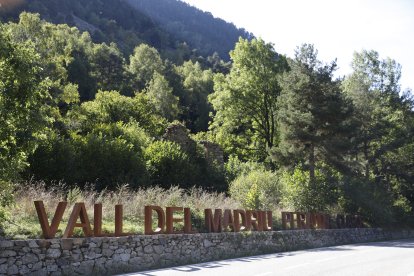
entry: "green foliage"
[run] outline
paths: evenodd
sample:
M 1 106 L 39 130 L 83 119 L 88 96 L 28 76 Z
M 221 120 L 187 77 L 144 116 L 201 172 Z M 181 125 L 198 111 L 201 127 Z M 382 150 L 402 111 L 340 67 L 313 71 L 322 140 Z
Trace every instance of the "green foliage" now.
M 124 76 L 124 69 L 125 61 L 123 56 L 119 49 L 117 48 L 116 44 L 112 43 L 109 46 L 104 43 L 96 45 L 92 48 L 92 52 L 90 55 L 90 63 L 91 69 L 90 74 L 96 83 L 97 89 L 104 90 L 115 90 L 117 89 L 121 91 L 123 90 L 123 83 L 125 83 Z
M 274 210 L 279 204 L 282 199 L 282 186 L 278 175 L 272 172 L 260 169 L 255 169 L 246 174 L 242 174 L 230 183 L 229 190 L 231 197 L 241 202 L 243 207 L 249 209 Z
M 281 181 L 283 184 L 283 206 L 291 210 L 306 211 L 325 211 L 335 204 L 338 197 L 338 189 L 341 183 L 341 176 L 333 170 L 325 165 L 321 165 L 320 168 L 315 171 L 315 176 L 314 183 L 310 184 L 310 178 L 309 171 L 297 167 L 291 172 L 287 171 L 283 172 Z
M 159 115 L 171 121 L 177 118 L 178 112 L 178 98 L 172 94 L 172 89 L 169 85 L 168 81 L 159 73 L 155 72 L 145 91 L 146 94 L 150 102 L 154 105 L 155 109 Z
M 133 86 L 136 91 L 142 90 L 145 86 L 149 85 L 150 82 L 153 78 L 155 73 L 163 74 L 164 67 L 163 63 L 159 54 L 156 49 L 145 44 L 141 44 L 134 49 L 134 53 L 130 57 L 130 63 L 128 66 L 128 70 L 132 77 L 134 81 L 134 85 Z
M 233 180 L 242 175 L 246 175 L 252 171 L 259 170 L 265 170 L 265 166 L 261 163 L 260 163 L 253 161 L 242 162 L 236 155 L 230 155 L 227 162 L 225 164 L 225 169 L 226 179 L 228 183 L 231 183 Z
M 240 39 L 230 54 L 232 64 L 221 61 L 222 49 L 210 49 L 214 42 L 206 42 L 203 35 L 194 35 L 200 22 L 208 21 L 209 15 L 199 14 L 195 29 L 182 25 L 181 15 L 168 25 L 173 16 L 165 10 L 190 9 L 186 4 L 168 0 L 134 1 L 33 0 L 28 2 L 25 8 L 38 11 L 49 21 L 78 25 L 86 33 L 64 24 L 57 25 L 41 20 L 40 15 L 22 12 L 17 23 L 0 24 L 0 219 L 6 216 L 5 207 L 13 203 L 13 187 L 9 182 L 23 177 L 46 180 L 49 187 L 53 181 L 66 181 L 69 190 L 66 196 L 73 201 L 81 197 L 84 188 L 91 182 L 97 190 L 113 189 L 126 182 L 133 188 L 157 185 L 164 187 L 178 185 L 182 188 L 201 187 L 205 189 L 229 192 L 247 208 L 277 209 L 282 206 L 294 210 L 327 211 L 336 209 L 346 213 L 359 213 L 372 224 L 386 225 L 404 222 L 414 224 L 414 134 L 414 99 L 409 90 L 401 94 L 399 82 L 402 67 L 392 59 L 381 59 L 376 51 L 364 51 L 354 54 L 353 72 L 343 79 L 332 79 L 337 64 L 319 61 L 314 46 L 305 44 L 297 49 L 294 59 L 288 59 L 276 53 L 272 45 L 260 39 Z M 194 139 L 201 142 L 187 152 L 177 144 L 160 140 L 168 123 L 175 120 L 186 126 Z M 225 151 L 225 167 L 211 160 L 201 140 L 219 143 Z M 146 9 L 158 23 L 130 7 Z M 170 198 L 173 203 L 186 196 L 181 191 Z M 189 37 L 188 44 L 175 35 L 168 37 L 167 32 Z M 203 53 L 213 54 L 206 58 L 190 48 L 195 46 Z M 156 6 L 163 18 L 153 15 Z M 114 201 L 121 201 L 123 192 L 119 192 Z M 158 29 L 162 25 L 167 31 Z
M 125 123 L 132 122 L 136 122 L 141 126 L 149 133 L 154 136 L 159 135 L 163 132 L 166 126 L 166 119 L 154 114 L 155 109 L 146 96 L 142 94 L 137 94 L 133 97 L 122 96 L 118 91 L 99 91 L 96 95 L 95 100 L 82 103 L 79 109 L 74 110 L 68 115 L 69 124 L 83 131 L 87 132 L 94 128 L 94 126 L 100 124 L 121 122 Z
M 350 140 L 353 136 L 351 115 L 352 107 L 346 100 L 340 90 L 338 82 L 331 80 L 336 67 L 336 63 L 324 64 L 317 59 L 317 52 L 312 45 L 304 44 L 296 50 L 295 59 L 290 62 L 291 70 L 285 73 L 281 80 L 283 90 L 280 98 L 278 116 L 280 127 L 280 144 L 273 151 L 273 159 L 283 164 L 293 167 L 300 163 L 309 173 L 311 187 L 315 179 L 316 162 L 322 162 L 341 169 L 346 169 L 346 155 L 350 149 Z
M 277 145 L 277 123 L 276 119 L 277 101 L 280 91 L 277 75 L 284 71 L 287 67 L 285 58 L 275 52 L 272 45 L 256 39 L 249 41 L 240 38 L 234 49 L 230 54 L 233 62 L 230 72 L 227 76 L 219 75 L 214 78 L 214 93 L 208 98 L 215 109 L 214 120 L 210 127 L 212 131 L 216 133 L 217 140 L 228 153 L 234 153 L 246 158 L 255 158 L 262 161 L 267 157 L 266 149 Z
M 45 180 L 49 182 L 56 181 L 62 181 L 72 185 L 82 185 L 86 183 L 94 183 L 97 189 L 102 189 L 107 188 L 112 189 L 116 188 L 119 184 L 129 183 L 131 187 L 142 187 L 148 184 L 148 176 L 146 170 L 143 154 L 143 150 L 149 143 L 149 138 L 143 129 L 133 123 L 125 124 L 120 123 L 114 124 L 102 124 L 98 125 L 89 133 L 84 136 L 77 134 L 73 134 L 67 138 L 61 137 L 55 134 L 51 134 L 49 138 L 39 146 L 35 153 L 29 158 L 32 165 L 27 172 L 28 175 L 32 175 L 37 179 Z
M 8 207 L 10 207 L 14 202 L 14 195 L 13 193 L 14 187 L 11 183 L 11 182 L 0 180 L 0 229 L 1 231 L 4 225 L 3 224 L 10 215 L 8 211 Z
M 414 118 L 412 98 L 405 93 L 401 95 L 399 81 L 401 74 L 401 66 L 392 59 L 380 59 L 378 53 L 374 51 L 363 51 L 355 54 L 352 66 L 354 71 L 343 81 L 343 89 L 355 106 L 354 119 L 358 124 L 356 131 L 356 137 L 353 144 L 354 171 L 358 174 L 358 181 L 363 184 L 373 200 L 366 200 L 372 205 L 366 206 L 356 197 L 354 198 L 372 220 L 385 224 L 394 222 L 397 214 L 404 218 L 412 217 L 409 210 L 414 207 L 414 202 L 412 194 L 412 181 L 414 172 L 411 168 L 414 163 L 413 155 L 409 153 L 413 148 Z
M 46 103 L 50 98 L 48 90 L 49 80 L 42 78 L 41 72 L 40 59 L 31 43 L 15 43 L 6 32 L 3 26 L 0 24 L 0 119 L 1 123 L 0 132 L 0 180 L 9 180 L 17 178 L 19 173 L 27 166 L 27 157 L 35 148 L 36 144 L 36 140 L 48 123 L 48 107 Z
M 189 158 L 187 154 L 181 150 L 181 147 L 176 143 L 168 141 L 155 141 L 146 148 L 145 153 L 145 157 L 147 161 L 147 168 L 152 180 L 152 185 L 158 185 L 165 188 L 176 185 L 180 185 L 182 187 L 191 187 L 196 183 L 191 183 L 193 171 L 191 170 L 192 166 Z
M 180 119 L 185 122 L 186 126 L 193 132 L 203 131 L 207 130 L 209 121 L 209 112 L 212 111 L 207 99 L 209 94 L 213 93 L 213 74 L 211 70 L 203 70 L 198 62 L 187 61 L 181 66 L 177 66 L 175 69 L 182 80 L 182 85 L 183 89 L 177 93 L 180 99 L 181 113 Z

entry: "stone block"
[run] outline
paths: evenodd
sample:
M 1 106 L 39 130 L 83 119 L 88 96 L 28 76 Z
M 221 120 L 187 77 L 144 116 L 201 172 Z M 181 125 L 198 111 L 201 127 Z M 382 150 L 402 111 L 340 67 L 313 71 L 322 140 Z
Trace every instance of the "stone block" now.
M 46 251 L 46 258 L 48 258 L 55 259 L 60 257 L 62 253 L 60 249 L 57 249 L 51 248 Z
M 7 274 L 10 275 L 18 274 L 19 272 L 18 267 L 15 265 L 11 265 L 13 266 L 9 266 L 7 269 Z
M 164 246 L 162 245 L 156 245 L 154 246 L 153 247 L 153 248 L 156 254 L 160 254 L 163 253 L 164 249 Z
M 39 248 L 39 247 L 38 243 L 34 240 L 29 240 L 27 243 L 29 248 Z
M 21 258 L 23 264 L 35 263 L 39 261 L 39 259 L 37 255 L 30 253 L 29 254 L 25 254 L 22 258 L 22 260 Z
M 0 267 L 0 274 L 6 274 L 7 272 L 8 265 L 6 264 L 1 264 Z
M 144 253 L 148 254 L 153 253 L 153 249 L 151 245 L 148 245 L 144 247 Z
M 111 257 L 114 253 L 114 251 L 110 249 L 103 249 L 102 251 L 102 255 L 106 257 Z
M 0 251 L 0 258 L 6 258 L 15 256 L 18 254 L 15 251 L 11 250 L 4 250 Z
M 42 248 L 46 248 L 46 249 L 50 247 L 51 243 L 49 241 L 45 240 L 38 240 L 37 242 L 39 247 Z
M 9 248 L 14 246 L 14 242 L 13 241 L 3 240 L 4 241 L 0 241 L 0 249 Z

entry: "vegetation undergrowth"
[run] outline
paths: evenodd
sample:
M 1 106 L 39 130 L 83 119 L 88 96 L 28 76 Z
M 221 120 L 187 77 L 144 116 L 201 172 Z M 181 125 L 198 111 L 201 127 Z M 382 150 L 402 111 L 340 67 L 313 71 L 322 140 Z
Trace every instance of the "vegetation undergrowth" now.
M 78 202 L 84 202 L 88 213 L 89 220 L 93 223 L 93 207 L 95 203 L 102 203 L 103 209 L 103 232 L 109 234 L 114 232 L 114 210 L 116 204 L 122 204 L 124 216 L 123 225 L 124 232 L 140 234 L 144 233 L 144 205 L 156 205 L 164 208 L 172 206 L 191 208 L 193 218 L 192 222 L 194 227 L 200 230 L 204 217 L 204 209 L 208 208 L 231 209 L 237 209 L 242 208 L 241 204 L 222 193 L 208 192 L 198 188 L 192 188 L 187 190 L 174 186 L 168 189 L 156 187 L 134 190 L 123 184 L 113 191 L 105 190 L 98 192 L 91 186 L 83 190 L 76 188 L 68 189 L 62 182 L 47 188 L 44 182 L 28 182 L 19 184 L 15 192 L 15 203 L 8 208 L 10 214 L 3 225 L 3 235 L 9 238 L 15 239 L 38 238 L 42 236 L 41 230 L 34 204 L 34 200 L 43 200 L 50 222 L 59 201 L 67 201 L 68 205 L 65 212 L 56 237 L 61 237 L 66 226 L 69 216 L 74 204 Z M 74 236 L 82 236 L 80 227 Z

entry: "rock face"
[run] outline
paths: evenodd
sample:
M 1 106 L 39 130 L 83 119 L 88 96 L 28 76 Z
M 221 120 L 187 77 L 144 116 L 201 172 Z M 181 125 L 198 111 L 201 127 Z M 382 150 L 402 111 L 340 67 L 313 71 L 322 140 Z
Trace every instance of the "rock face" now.
M 123 237 L 114 237 L 41 240 L 29 240 L 25 241 L 13 240 L 0 242 L 0 275 L 22 275 L 26 274 L 43 275 L 109 275 L 124 272 L 129 272 L 217 260 L 222 259 L 270 253 L 353 243 L 405 238 L 414 237 L 414 230 L 392 231 L 375 228 L 365 228 L 363 229 L 337 229 L 278 231 L 239 233 L 210 233 L 159 235 L 148 236 L 142 235 Z

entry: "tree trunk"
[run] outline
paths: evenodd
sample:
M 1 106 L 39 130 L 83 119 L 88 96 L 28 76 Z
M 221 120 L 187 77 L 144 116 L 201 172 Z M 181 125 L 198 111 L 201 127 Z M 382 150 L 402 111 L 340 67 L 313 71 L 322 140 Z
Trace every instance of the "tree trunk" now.
M 313 189 L 315 186 L 315 148 L 313 144 L 312 143 L 310 147 L 309 164 L 309 171 L 310 181 L 309 183 L 311 188 Z

